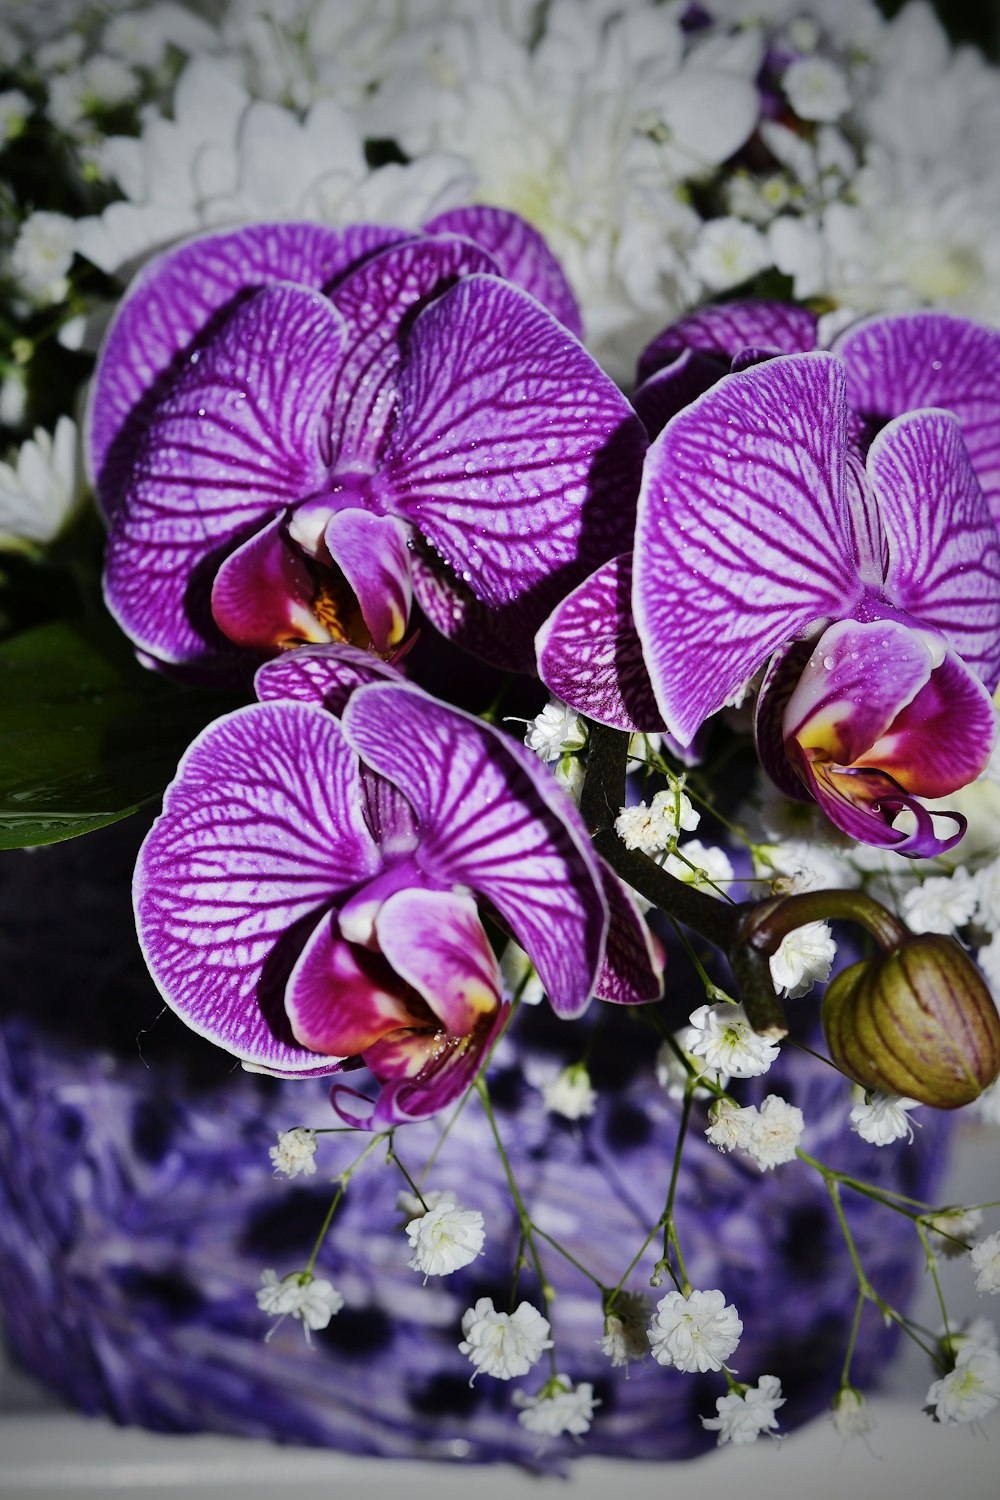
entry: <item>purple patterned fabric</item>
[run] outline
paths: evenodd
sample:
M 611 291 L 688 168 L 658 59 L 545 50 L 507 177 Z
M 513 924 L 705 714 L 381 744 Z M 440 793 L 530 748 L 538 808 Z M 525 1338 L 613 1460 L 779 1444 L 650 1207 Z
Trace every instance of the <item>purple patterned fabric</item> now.
M 109 526 L 104 592 L 110 610 L 138 647 L 156 661 L 197 671 L 229 667 L 247 650 L 260 659 L 294 643 L 347 640 L 390 658 L 402 645 L 415 588 L 435 626 L 505 666 L 531 667 L 531 636 L 559 596 L 629 542 L 645 437 L 637 416 L 571 333 L 533 296 L 552 297 L 559 315 L 572 323 L 572 304 L 553 260 L 532 230 L 501 210 L 467 210 L 454 221 L 463 232 L 412 234 L 366 226 L 326 233 L 301 225 L 271 225 L 200 237 L 153 261 L 124 300 L 98 361 L 89 420 L 90 461 Z M 469 637 L 462 612 L 469 596 L 490 623 Z M 532 293 L 498 274 L 506 266 Z
M 25 1367 L 74 1406 L 161 1431 L 209 1431 L 395 1457 L 514 1463 L 552 1470 L 581 1453 L 646 1461 L 691 1457 L 713 1445 L 696 1418 L 713 1411 L 720 1378 L 685 1375 L 645 1361 L 614 1371 L 600 1353 L 601 1311 L 593 1288 L 554 1252 L 544 1259 L 557 1293 L 552 1316 L 560 1367 L 602 1399 L 584 1449 L 565 1437 L 544 1447 L 517 1422 L 509 1387 L 482 1377 L 470 1389 L 468 1361 L 457 1352 L 462 1311 L 483 1294 L 505 1305 L 518 1228 L 481 1112 L 468 1106 L 442 1145 L 436 1123 L 408 1125 L 396 1144 L 412 1171 L 441 1148 L 429 1185 L 450 1189 L 486 1216 L 486 1255 L 456 1275 L 419 1284 L 395 1203 L 400 1176 L 374 1160 L 350 1187 L 317 1268 L 347 1293 L 347 1305 L 309 1347 L 290 1319 L 263 1345 L 268 1324 L 253 1302 L 262 1268 L 300 1269 L 330 1200 L 329 1178 L 357 1153 L 357 1141 L 323 1137 L 319 1176 L 290 1183 L 272 1177 L 266 1154 L 277 1130 L 329 1120 L 323 1081 L 280 1081 L 232 1071 L 231 1061 L 164 1012 L 135 949 L 127 896 L 133 837 L 128 823 L 84 840 L 0 858 L 0 890 L 7 919 L 0 943 L 5 980 L 0 1006 L 0 1305 L 12 1348 Z M 655 1034 L 615 1007 L 594 1007 L 581 1022 L 560 1022 L 543 1008 L 523 1012 L 490 1071 L 499 1124 L 529 1208 L 585 1264 L 614 1282 L 662 1207 L 680 1112 L 654 1082 Z M 700 1285 L 722 1287 L 747 1324 L 739 1352 L 740 1379 L 778 1374 L 788 1399 L 780 1418 L 789 1431 L 823 1410 L 837 1386 L 855 1300 L 856 1283 L 827 1192 L 807 1169 L 791 1164 L 765 1176 L 707 1145 L 699 1106 L 679 1178 L 677 1208 L 688 1268 Z M 913 1145 L 875 1153 L 846 1129 L 847 1087 L 815 1059 L 789 1048 L 764 1083 L 744 1085 L 746 1103 L 773 1089 L 804 1108 L 807 1149 L 829 1164 L 926 1201 L 939 1193 L 946 1120 L 929 1112 Z M 904 1308 L 920 1272 L 919 1245 L 909 1223 L 853 1193 L 843 1200 L 867 1273 L 878 1289 Z M 539 1084 L 589 1046 L 589 1068 L 599 1095 L 595 1116 L 572 1125 L 544 1111 Z M 867 1307 L 851 1375 L 863 1389 L 878 1381 L 897 1336 Z M 693 992 L 672 997 L 674 1024 L 697 1002 Z M 655 1249 L 628 1283 L 639 1291 L 649 1280 Z
M 847 369 L 833 354 L 782 355 L 724 379 L 669 423 L 650 450 L 640 500 L 634 563 L 633 611 L 650 679 L 665 722 L 682 743 L 688 743 L 704 719 L 743 694 L 770 656 L 797 640 L 811 640 L 814 652 L 798 685 L 790 690 L 778 668 L 761 695 L 762 732 L 757 743 L 768 767 L 776 750 L 776 718 L 766 706 L 769 692 L 781 695 L 783 751 L 831 821 L 853 837 L 911 854 L 939 853 L 960 838 L 965 823 L 952 814 L 958 833 L 941 838 L 917 798 L 943 796 L 975 778 L 989 758 L 996 726 L 990 694 L 1000 678 L 1000 544 L 954 417 L 935 411 L 909 413 L 887 424 L 869 446 L 866 465 L 848 437 Z M 949 742 L 961 744 L 961 755 L 940 746 L 940 704 L 952 698 Z M 917 817 L 912 834 L 893 826 L 903 809 Z

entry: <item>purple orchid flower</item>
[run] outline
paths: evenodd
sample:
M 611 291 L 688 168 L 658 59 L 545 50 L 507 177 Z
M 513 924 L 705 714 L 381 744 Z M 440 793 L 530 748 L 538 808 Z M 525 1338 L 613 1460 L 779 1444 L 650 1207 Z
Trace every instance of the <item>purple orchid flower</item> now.
M 305 224 L 259 225 L 189 241 L 149 265 L 124 301 L 98 361 L 89 422 L 91 464 L 109 528 L 105 585 L 108 607 L 142 651 L 157 661 L 209 669 L 250 651 L 259 658 L 301 641 L 352 640 L 388 658 L 401 646 L 415 592 L 435 626 L 508 666 L 530 661 L 530 636 L 554 600 L 627 540 L 645 438 L 628 405 L 576 339 L 531 293 L 543 295 L 574 329 L 579 316 L 556 262 L 534 230 L 502 211 L 478 207 L 446 215 L 422 235 L 361 224 L 339 232 Z
M 762 762 L 780 786 L 815 797 L 831 821 L 854 838 L 912 855 L 931 855 L 952 846 L 964 831 L 964 819 L 950 812 L 958 833 L 941 839 L 919 798 L 942 798 L 976 777 L 989 759 L 997 718 L 989 695 L 1000 677 L 1000 551 L 995 528 L 954 416 L 938 409 L 910 412 L 880 429 L 864 457 L 849 439 L 848 370 L 838 356 L 816 353 L 778 357 L 725 378 L 669 422 L 649 452 L 639 506 L 634 563 L 633 610 L 653 691 L 664 719 L 684 745 L 708 716 L 739 697 L 773 656 L 757 702 L 757 740 Z M 893 826 L 903 810 L 916 820 L 912 833 Z
M 434 1114 L 470 1084 L 508 1015 L 496 959 L 480 915 L 480 902 L 529 954 L 557 1014 L 577 1016 L 596 992 L 627 1002 L 660 997 L 660 974 L 648 929 L 595 857 L 576 811 L 543 767 L 500 733 L 403 682 L 390 666 L 352 648 L 303 648 L 261 669 L 258 703 L 211 724 L 187 751 L 136 866 L 135 901 L 140 938 L 149 968 L 166 999 L 188 1024 L 257 1070 L 280 1075 L 334 1074 L 361 1061 L 383 1087 L 363 1113 L 337 1103 L 349 1123 L 377 1128 Z M 609 908 L 618 934 L 608 939 Z

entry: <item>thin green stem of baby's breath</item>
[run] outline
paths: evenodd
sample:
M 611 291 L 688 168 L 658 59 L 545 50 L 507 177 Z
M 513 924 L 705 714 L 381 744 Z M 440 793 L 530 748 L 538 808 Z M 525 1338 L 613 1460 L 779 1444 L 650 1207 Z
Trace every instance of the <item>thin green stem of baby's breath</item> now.
M 604 1283 L 557 1240 L 533 1222 L 533 1232 L 548 1243 L 557 1253 L 597 1287 L 604 1296 L 609 1290 Z
M 428 1212 L 428 1205 L 417 1182 L 402 1162 L 396 1151 L 394 1141 L 394 1135 L 390 1133 L 386 1157 L 387 1164 L 394 1164 L 399 1170 L 411 1191 L 419 1201 L 424 1211 Z
M 654 1271 L 651 1284 L 655 1286 L 659 1284 L 661 1272 L 665 1269 L 683 1296 L 688 1296 L 692 1289 L 686 1271 L 675 1224 L 674 1207 L 684 1146 L 692 1107 L 695 1082 L 689 1078 L 684 1095 L 672 1163 L 671 1174 L 665 1207 L 659 1223 L 664 1229 L 663 1254 Z M 671 1262 L 671 1251 L 676 1262 L 676 1271 Z
M 711 1003 L 735 1003 L 732 998 L 711 979 L 680 924 L 672 918 L 672 926 L 705 991 L 706 999 Z
M 950 1325 L 948 1311 L 938 1273 L 938 1267 L 937 1258 L 931 1245 L 927 1226 L 920 1218 L 916 1218 L 914 1222 L 925 1255 L 926 1267 L 933 1284 L 946 1336 L 950 1334 Z
M 391 1141 L 392 1131 L 376 1133 L 351 1164 L 336 1177 L 338 1187 L 330 1204 L 303 1273 L 309 1276 L 313 1274 L 318 1256 L 331 1224 L 353 1174 L 362 1163 L 374 1150 L 379 1143 L 388 1137 Z
M 547 1317 L 556 1292 L 546 1277 L 535 1239 L 533 1223 L 522 1198 L 510 1160 L 503 1143 L 495 1117 L 484 1073 L 479 1073 L 474 1086 L 479 1098 L 495 1144 L 519 1222 L 522 1245 L 518 1258 L 519 1264 L 523 1257 L 523 1247 L 527 1249 L 537 1277 Z M 554 1348 L 549 1354 L 553 1377 L 557 1373 Z
M 859 1333 L 864 1306 L 867 1299 L 863 1290 L 859 1286 L 850 1333 L 841 1372 L 840 1386 L 842 1390 L 850 1385 L 850 1368 Z
M 834 1181 L 911 1219 L 941 1211 L 932 1205 L 886 1188 L 876 1188 L 823 1163 L 800 1148 L 796 1153 L 798 1158 L 815 1169 L 826 1181 Z

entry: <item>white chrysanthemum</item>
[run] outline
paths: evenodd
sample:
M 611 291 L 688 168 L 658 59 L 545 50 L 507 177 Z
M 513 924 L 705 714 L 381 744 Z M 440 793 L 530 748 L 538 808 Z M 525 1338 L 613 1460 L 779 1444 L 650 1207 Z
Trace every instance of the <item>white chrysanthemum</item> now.
M 865 1092 L 859 1089 L 855 1092 L 860 1094 L 850 1112 L 851 1129 L 867 1142 L 877 1146 L 884 1146 L 900 1139 L 913 1140 L 913 1124 L 908 1117 L 908 1113 L 918 1106 L 918 1101 L 877 1091 Z
M 68 292 L 68 275 L 73 259 L 76 230 L 75 221 L 63 214 L 39 209 L 24 220 L 10 254 L 10 270 L 20 290 L 36 303 L 60 302 Z
M 307 1342 L 311 1331 L 317 1331 L 327 1327 L 331 1319 L 344 1306 L 344 1297 L 327 1279 L 314 1277 L 310 1272 L 293 1273 L 280 1280 L 272 1268 L 261 1273 L 262 1285 L 256 1295 L 257 1305 L 264 1312 L 281 1320 L 289 1314 L 302 1323 Z M 277 1323 L 271 1329 L 272 1334 Z
M 315 1155 L 317 1148 L 316 1130 L 305 1127 L 298 1127 L 286 1132 L 279 1132 L 277 1144 L 268 1149 L 275 1175 L 280 1173 L 290 1178 L 302 1175 L 308 1176 L 316 1173 Z
M 980 895 L 980 888 L 964 866 L 959 866 L 951 876 L 933 876 L 926 879 L 905 894 L 901 904 L 901 916 L 914 933 L 951 934 L 968 923 L 976 910 Z
M 170 0 L 163 0 L 139 10 L 124 10 L 111 17 L 102 34 L 101 43 L 105 53 L 123 59 L 134 66 L 154 70 L 163 62 L 168 47 L 172 46 L 190 56 L 200 52 L 211 52 L 216 46 L 217 34 L 209 24 L 191 10 Z
M 962 1255 L 967 1248 L 967 1243 L 981 1226 L 983 1215 L 979 1209 L 957 1207 L 935 1215 L 927 1220 L 930 1241 L 934 1249 L 950 1258 Z
M 737 1446 L 753 1443 L 761 1434 L 777 1429 L 776 1410 L 785 1403 L 778 1377 L 764 1374 L 756 1386 L 745 1387 L 741 1392 L 731 1392 L 716 1399 L 717 1417 L 700 1419 L 704 1428 L 718 1432 L 718 1446 L 730 1444 Z
M 704 888 L 708 893 L 721 896 L 733 882 L 735 874 L 731 860 L 725 850 L 716 846 L 707 846 L 699 840 L 689 838 L 663 861 L 663 868 L 676 878 L 697 888 Z
M 28 96 L 18 89 L 0 90 L 0 147 L 20 135 L 34 106 Z
M 453 1199 L 444 1199 L 413 1219 L 405 1227 L 413 1254 L 407 1265 L 425 1275 L 448 1275 L 469 1264 L 482 1253 L 485 1235 L 483 1215 L 477 1210 L 462 1210 Z
M 529 1396 L 519 1390 L 514 1393 L 513 1402 L 519 1409 L 519 1423 L 532 1433 L 547 1437 L 554 1437 L 564 1434 L 580 1437 L 589 1430 L 595 1409 L 601 1402 L 593 1397 L 593 1384 L 582 1382 L 575 1387 L 566 1375 L 557 1375 L 535 1396 Z
M 0 550 L 15 550 L 50 544 L 74 517 L 80 505 L 85 489 L 76 423 L 67 416 L 60 416 L 52 435 L 39 427 L 32 437 L 21 445 L 14 463 L 0 463 Z
M 627 1366 L 630 1360 L 643 1359 L 649 1355 L 650 1347 L 647 1331 L 651 1313 L 650 1299 L 642 1293 L 618 1292 L 611 1310 L 606 1313 L 603 1336 L 600 1342 L 601 1351 L 615 1368 Z
M 754 1114 L 749 1133 L 749 1140 L 741 1144 L 743 1149 L 754 1161 L 762 1172 L 794 1159 L 804 1130 L 804 1118 L 801 1110 L 779 1096 L 768 1095 Z
M 738 1346 L 744 1326 L 734 1305 L 725 1303 L 724 1293 L 717 1289 L 705 1291 L 694 1290 L 687 1297 L 678 1291 L 670 1291 L 659 1302 L 648 1331 L 648 1337 L 652 1353 L 657 1362 L 687 1372 L 719 1371 Z
M 502 1379 L 516 1378 L 525 1374 L 536 1364 L 545 1350 L 552 1347 L 549 1322 L 529 1303 L 523 1300 L 513 1314 L 496 1312 L 491 1298 L 483 1297 L 464 1313 L 462 1320 L 463 1339 L 458 1346 L 459 1352 L 468 1356 L 475 1368 L 472 1380 L 478 1374 L 483 1373 Z
M 707 1140 L 721 1151 L 730 1152 L 735 1149 L 747 1147 L 751 1140 L 757 1111 L 753 1106 L 741 1107 L 727 1097 L 716 1101 L 709 1111 L 709 1124 L 705 1132 Z
M 977 900 L 975 918 L 977 924 L 994 934 L 1000 933 L 1000 858 L 996 858 L 978 870 L 973 877 Z
M 582 1062 L 565 1068 L 555 1077 L 544 1084 L 541 1090 L 546 1110 L 574 1121 L 592 1115 L 596 1107 L 597 1095 L 592 1086 L 588 1070 Z
M 758 228 L 738 218 L 728 216 L 708 221 L 699 233 L 690 257 L 690 267 L 709 292 L 723 291 L 747 281 L 771 265 L 772 260 L 767 241 Z
M 659 854 L 673 846 L 680 831 L 694 831 L 700 822 L 700 814 L 693 806 L 684 789 L 683 778 L 679 778 L 670 788 L 657 792 L 649 805 L 642 801 L 632 806 L 622 808 L 615 822 L 615 829 L 627 849 L 637 849 L 650 855 Z
M 16 367 L 7 371 L 0 382 L 0 424 L 14 428 L 20 426 L 24 420 L 27 407 L 27 389 L 23 370 Z
M 532 722 L 525 737 L 525 744 L 545 762 L 558 761 L 564 754 L 577 752 L 583 749 L 587 739 L 586 727 L 578 714 L 561 701 L 552 699 Z
M 980 946 L 976 954 L 976 961 L 996 1001 L 1000 995 L 1000 934 L 996 934 L 987 945 Z M 998 1123 L 1000 1123 L 1000 1092 L 994 1084 L 979 1097 L 981 1104 L 989 1094 L 998 1108 Z M 989 1112 L 986 1105 L 983 1112 Z
M 781 994 L 790 999 L 798 998 L 809 992 L 816 982 L 824 982 L 828 979 L 837 950 L 829 924 L 824 921 L 815 921 L 804 925 L 787 934 L 769 961 L 770 972 L 775 985 Z
M 765 1073 L 778 1055 L 779 1047 L 777 1042 L 754 1031 L 746 1017 L 743 1006 L 722 1003 L 699 1007 L 690 1017 L 691 1034 L 686 1049 L 696 1057 L 704 1057 L 708 1066 L 736 1078 L 752 1077 Z
M 1000 1233 L 994 1233 L 973 1245 L 970 1254 L 971 1263 L 977 1273 L 975 1286 L 979 1293 L 1000 1293 Z
M 946 1425 L 955 1425 L 979 1420 L 994 1410 L 1000 1401 L 1000 1356 L 992 1348 L 972 1347 L 967 1350 L 960 1350 L 954 1368 L 946 1375 L 932 1384 L 928 1390 L 925 1409 L 939 1422 Z
M 836 122 L 851 106 L 851 97 L 847 78 L 842 70 L 829 59 L 817 55 L 798 59 L 787 68 L 782 78 L 782 88 L 792 108 L 801 120 L 830 123 Z
M 831 1412 L 834 1429 L 840 1437 L 846 1440 L 867 1437 L 877 1425 L 863 1393 L 852 1387 L 843 1387 L 834 1397 L 831 1404 Z

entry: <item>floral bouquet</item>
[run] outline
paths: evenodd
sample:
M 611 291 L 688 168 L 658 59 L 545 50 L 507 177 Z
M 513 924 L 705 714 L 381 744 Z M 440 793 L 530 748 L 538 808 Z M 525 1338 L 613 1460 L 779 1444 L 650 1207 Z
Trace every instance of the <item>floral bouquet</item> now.
M 842 1438 L 870 1432 L 866 1396 L 902 1330 L 929 1355 L 928 1414 L 941 1424 L 980 1420 L 1000 1402 L 1000 1353 L 989 1321 L 918 1326 L 907 1309 L 916 1270 L 964 1254 L 981 1292 L 1000 1292 L 1000 1239 L 977 1206 L 937 1202 L 949 1111 L 1000 1119 L 1000 855 L 995 693 L 1000 675 L 1000 223 L 1000 75 L 978 50 L 954 47 L 923 0 L 889 20 L 867 0 L 505 0 L 268 0 L 164 4 L 11 9 L 0 37 L 0 183 L 5 205 L 0 415 L 15 448 L 0 470 L 3 602 L 0 834 L 7 854 L 0 1237 L 8 1334 L 26 1363 L 83 1406 L 162 1428 L 209 1426 L 361 1451 L 557 1463 L 585 1439 L 591 1451 L 670 1458 L 782 1431 L 827 1406 Z

